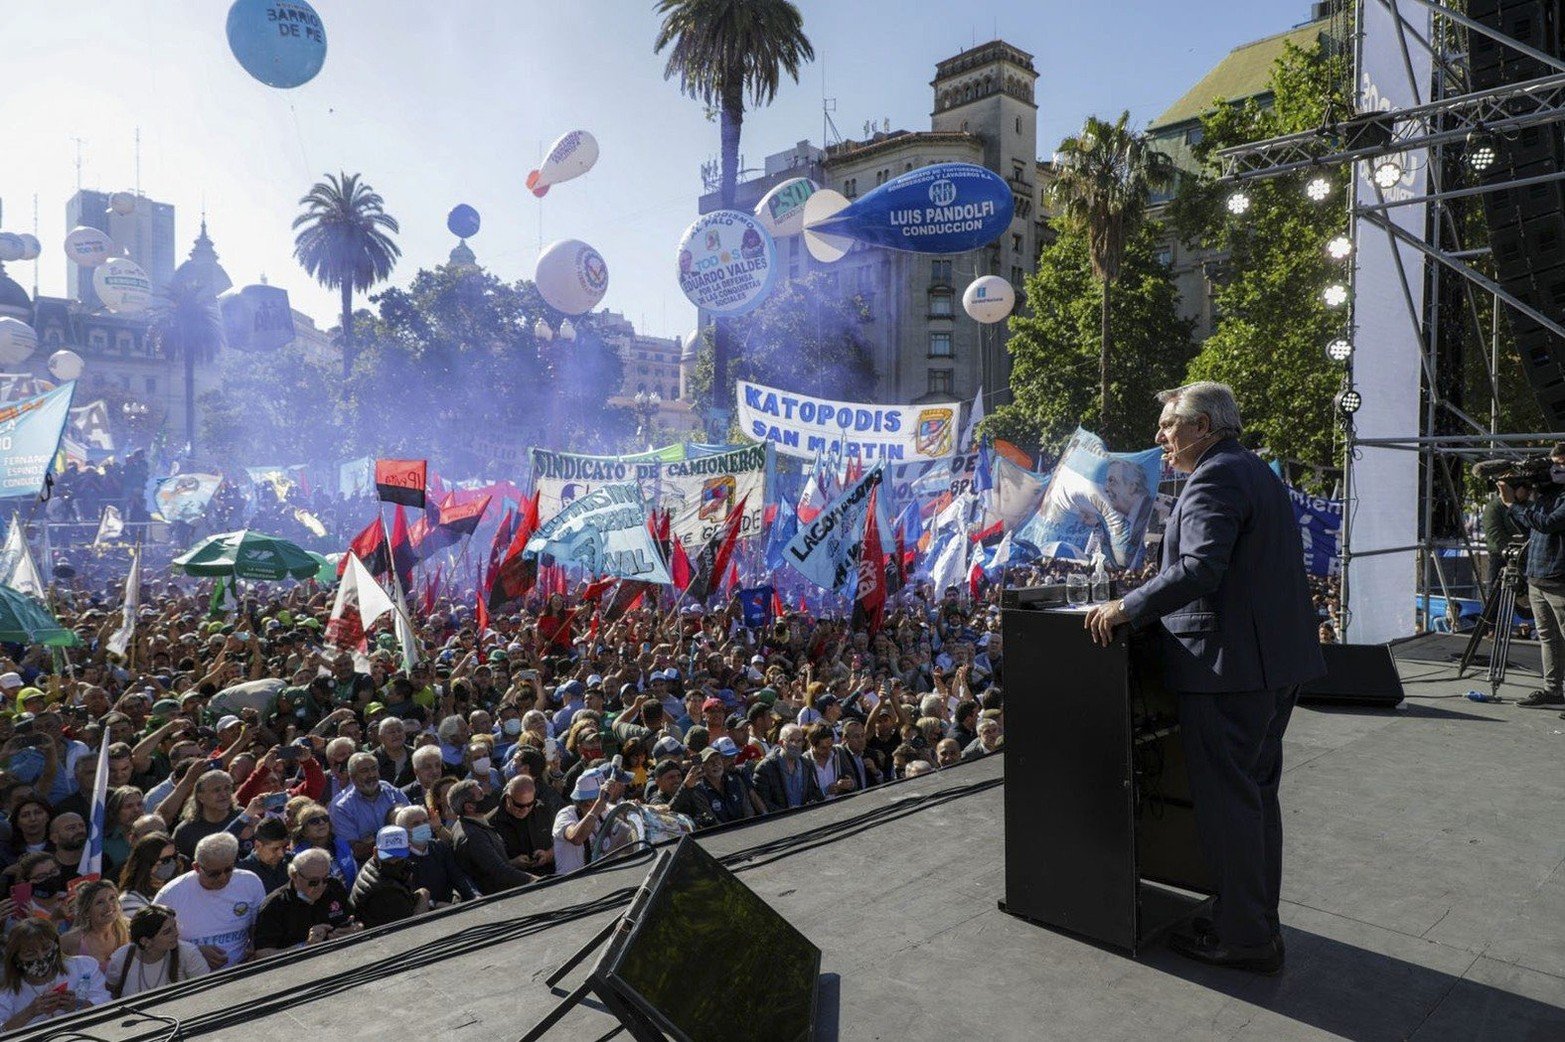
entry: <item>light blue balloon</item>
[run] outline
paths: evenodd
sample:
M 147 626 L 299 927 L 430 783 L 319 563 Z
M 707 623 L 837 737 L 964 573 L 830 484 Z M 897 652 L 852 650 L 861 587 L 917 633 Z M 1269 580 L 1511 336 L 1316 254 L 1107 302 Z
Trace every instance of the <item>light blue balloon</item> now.
M 294 88 L 311 81 L 323 67 L 327 46 L 324 23 L 307 0 L 236 0 L 228 12 L 226 34 L 232 53 L 246 71 L 262 83 L 277 88 Z

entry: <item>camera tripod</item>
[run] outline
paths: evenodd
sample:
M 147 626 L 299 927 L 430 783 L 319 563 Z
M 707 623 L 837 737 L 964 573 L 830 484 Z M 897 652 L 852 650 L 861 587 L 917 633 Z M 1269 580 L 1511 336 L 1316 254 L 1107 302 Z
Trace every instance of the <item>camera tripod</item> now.
M 1488 679 L 1492 697 L 1498 698 L 1498 691 L 1506 676 L 1517 592 L 1521 576 L 1521 557 L 1527 545 L 1526 538 L 1511 542 L 1503 552 L 1503 564 L 1499 581 L 1486 600 L 1482 614 L 1474 628 L 1460 662 L 1457 678 L 1462 679 L 1471 667 L 1487 628 L 1493 630 L 1494 643 L 1489 662 Z

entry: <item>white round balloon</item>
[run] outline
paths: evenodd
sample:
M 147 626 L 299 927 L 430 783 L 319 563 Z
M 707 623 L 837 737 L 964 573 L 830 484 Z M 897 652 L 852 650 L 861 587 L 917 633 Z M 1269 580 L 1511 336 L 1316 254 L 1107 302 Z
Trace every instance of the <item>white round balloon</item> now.
M 590 310 L 600 302 L 606 292 L 609 277 L 605 261 L 594 248 L 579 240 L 567 239 L 551 244 L 539 258 L 535 273 L 535 282 L 540 293 L 551 307 L 567 315 L 580 315 Z
M 107 309 L 117 313 L 139 313 L 147 308 L 151 300 L 152 290 L 149 276 L 139 265 L 128 259 L 115 257 L 110 259 L 96 269 L 93 274 L 93 286 L 99 298 Z
M 26 247 L 23 239 L 17 234 L 6 232 L 0 232 L 0 262 L 10 262 L 24 259 Z
M 112 193 L 109 198 L 109 211 L 119 216 L 127 216 L 135 212 L 136 206 L 136 197 L 133 193 L 120 191 Z
M 1000 276 L 991 274 L 979 277 L 968 286 L 963 296 L 963 307 L 967 314 L 979 323 L 990 324 L 1002 321 L 1012 312 L 1015 304 L 1015 292 L 1009 282 Z
M 678 278 L 682 292 L 698 307 L 720 315 L 736 316 L 745 314 L 759 306 L 771 291 L 779 266 L 775 241 L 755 215 L 738 211 L 720 210 L 700 216 L 686 231 L 678 250 Z
M 103 232 L 95 228 L 80 226 L 68 233 L 63 243 L 63 247 L 67 257 L 75 264 L 90 267 L 96 267 L 111 257 L 119 254 L 119 247 Z
M 800 234 L 803 230 L 805 204 L 818 188 L 809 178 L 794 178 L 778 184 L 756 204 L 755 213 L 762 223 L 776 239 Z
M 37 345 L 37 337 L 35 331 L 27 324 L 15 317 L 0 317 L 0 364 L 9 367 L 16 365 L 32 355 Z
M 74 352 L 69 350 L 60 350 L 51 355 L 48 365 L 50 373 L 63 382 L 75 380 L 81 375 L 84 365 L 82 358 Z
M 18 236 L 22 240 L 24 247 L 22 261 L 30 261 L 35 259 L 41 254 L 41 245 L 37 237 L 29 233 L 23 233 Z

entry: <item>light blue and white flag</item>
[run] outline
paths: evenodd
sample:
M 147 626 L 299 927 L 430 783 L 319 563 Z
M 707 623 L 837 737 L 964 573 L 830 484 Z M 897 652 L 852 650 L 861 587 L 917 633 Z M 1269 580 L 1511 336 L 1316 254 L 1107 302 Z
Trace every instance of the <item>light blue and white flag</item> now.
M 1111 453 L 1099 437 L 1079 428 L 1066 447 L 1036 514 L 1017 533 L 1017 541 L 1029 544 L 1043 556 L 1090 561 L 1094 552 L 1102 552 L 1108 564 L 1117 569 L 1136 567 L 1143 557 L 1146 528 L 1153 514 L 1161 466 L 1162 450 L 1154 448 L 1137 453 Z
M 68 417 L 75 385 L 74 381 L 38 396 L 0 406 L 0 498 L 37 496 L 43 488 L 46 474 L 55 459 Z
M 881 483 L 885 467 L 878 463 L 848 487 L 812 521 L 806 524 L 801 521 L 799 530 L 784 551 L 785 561 L 820 588 L 838 593 L 850 593 L 857 581 L 859 557 L 870 503 L 870 492 Z
M 668 585 L 672 581 L 647 525 L 647 517 L 638 485 L 631 482 L 601 484 L 566 503 L 562 509 L 542 525 L 527 543 L 524 552 L 529 558 L 548 553 L 559 563 L 582 568 L 587 575 L 596 578 L 609 576 Z

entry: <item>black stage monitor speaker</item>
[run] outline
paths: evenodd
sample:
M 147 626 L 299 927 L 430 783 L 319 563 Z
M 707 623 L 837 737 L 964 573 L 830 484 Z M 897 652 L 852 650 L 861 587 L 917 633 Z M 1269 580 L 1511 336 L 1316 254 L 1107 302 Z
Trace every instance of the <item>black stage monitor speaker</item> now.
M 593 975 L 599 983 L 672 1038 L 692 1042 L 740 1037 L 757 1042 L 809 1042 L 814 1033 L 821 950 L 687 835 L 672 854 L 661 858 L 616 930 Z
M 1392 708 L 1403 701 L 1404 693 L 1401 679 L 1396 669 L 1389 645 L 1381 644 L 1371 645 L 1332 644 L 1321 646 L 1328 670 L 1327 676 L 1302 686 L 1298 701 L 1321 704 L 1344 704 L 1367 705 Z

